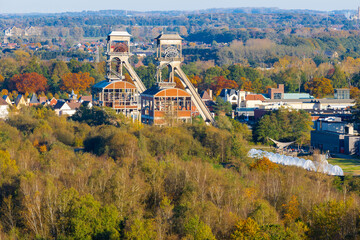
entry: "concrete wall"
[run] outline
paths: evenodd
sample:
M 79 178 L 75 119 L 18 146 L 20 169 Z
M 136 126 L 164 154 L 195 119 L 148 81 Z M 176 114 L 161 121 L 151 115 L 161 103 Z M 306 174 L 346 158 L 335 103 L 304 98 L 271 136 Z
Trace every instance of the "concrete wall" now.
M 312 131 L 311 134 L 311 146 L 318 149 L 325 151 L 329 151 L 333 153 L 340 153 L 340 148 L 342 144 L 343 146 L 344 140 L 344 135 L 339 134 L 321 131 Z
M 360 137 L 358 136 L 345 136 L 344 141 L 345 154 L 349 154 L 350 155 L 355 154 L 359 155 L 359 151 L 358 150 L 360 142 Z

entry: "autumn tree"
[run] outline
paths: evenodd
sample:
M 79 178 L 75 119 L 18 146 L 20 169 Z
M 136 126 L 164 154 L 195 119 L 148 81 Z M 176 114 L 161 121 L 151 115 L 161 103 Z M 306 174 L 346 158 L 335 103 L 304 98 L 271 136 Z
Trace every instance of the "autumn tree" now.
M 17 90 L 18 92 L 25 93 L 30 93 L 34 92 L 39 93 L 37 92 L 45 91 L 47 88 L 47 79 L 43 76 L 37 73 L 33 72 L 34 73 L 28 73 L 20 74 L 16 75 L 10 79 L 9 84 L 9 88 L 13 90 Z
M 264 157 L 263 158 L 256 160 L 254 163 L 250 164 L 250 169 L 255 169 L 261 171 L 266 171 L 278 168 L 278 165 L 275 163 L 271 162 L 268 158 Z
M 259 224 L 251 218 L 249 218 L 245 220 L 241 220 L 236 224 L 235 229 L 232 235 L 231 234 L 231 239 L 235 240 L 246 239 L 266 239 L 267 235 L 263 235 L 265 234 L 261 231 Z
M 67 73 L 62 76 L 60 88 L 65 91 L 69 91 L 73 90 L 77 92 L 82 90 L 84 91 L 89 88 L 91 84 L 94 84 L 94 78 L 89 76 L 91 75 L 87 72 L 84 73 L 81 72 L 77 73 Z
M 252 86 L 252 82 L 250 81 L 245 81 L 243 85 L 242 84 L 242 88 L 244 91 L 248 91 L 252 92 L 254 90 Z
M 201 85 L 202 80 L 199 76 L 195 75 L 196 76 L 190 77 L 190 79 L 191 83 L 195 86 L 193 87 L 198 87 L 199 85 L 200 83 Z
M 312 80 L 306 83 L 305 83 L 304 87 L 305 91 L 311 92 L 309 93 L 317 98 L 321 98 L 327 95 L 335 93 L 330 79 L 324 78 L 313 78 Z
M 350 98 L 352 99 L 356 99 L 360 97 L 360 91 L 358 87 L 351 87 L 350 90 Z
M 214 92 L 217 97 L 220 94 L 221 90 L 226 88 L 227 89 L 236 89 L 238 88 L 238 84 L 234 81 L 233 80 L 229 80 L 222 76 L 218 76 L 220 77 L 216 77 L 213 79 L 214 81 L 211 85 L 210 87 Z

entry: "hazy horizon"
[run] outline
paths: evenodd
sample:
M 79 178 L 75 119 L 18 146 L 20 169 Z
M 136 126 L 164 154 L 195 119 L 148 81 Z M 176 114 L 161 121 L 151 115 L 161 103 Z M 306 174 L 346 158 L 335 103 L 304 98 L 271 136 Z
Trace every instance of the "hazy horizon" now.
M 265 0 L 255 0 L 250 3 L 247 1 L 223 0 L 222 2 L 211 0 L 200 0 L 196 1 L 186 0 L 181 1 L 182 5 L 175 5 L 173 1 L 160 0 L 148 1 L 142 0 L 125 2 L 120 6 L 119 2 L 112 0 L 105 0 L 101 2 L 88 0 L 88 1 L 81 0 L 76 2 L 69 0 L 58 1 L 49 3 L 49 1 L 41 0 L 35 0 L 31 1 L 25 0 L 20 0 L 11 2 L 3 0 L 0 0 L 1 10 L 0 8 L 0 13 L 14 14 L 19 13 L 51 13 L 74 12 L 88 11 L 111 10 L 147 11 L 168 11 L 177 10 L 192 11 L 216 8 L 244 8 L 248 7 L 255 8 L 277 8 L 286 10 L 297 9 L 326 11 L 343 10 L 355 10 L 360 5 L 360 1 L 346 0 L 340 2 L 336 1 L 316 0 L 318 1 L 305 0 L 298 2 L 291 2 L 284 0 L 275 0 L 270 2 Z

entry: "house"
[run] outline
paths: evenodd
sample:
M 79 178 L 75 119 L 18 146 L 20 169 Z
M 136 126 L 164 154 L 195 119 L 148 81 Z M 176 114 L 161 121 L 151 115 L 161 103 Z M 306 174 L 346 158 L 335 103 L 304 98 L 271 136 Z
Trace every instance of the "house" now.
M 20 28 L 18 28 L 14 26 L 14 27 L 7 29 L 4 31 L 4 35 L 8 37 L 19 37 L 23 35 L 24 34 L 24 30 Z
M 214 108 L 216 105 L 216 104 L 213 100 L 213 93 L 211 89 L 210 89 L 203 91 L 200 95 L 200 96 L 202 100 L 205 104 L 207 108 L 208 108 L 210 112 L 214 112 Z M 195 110 L 194 108 L 193 112 L 193 116 L 195 116 L 199 114 L 196 108 Z M 193 106 L 195 107 L 194 103 Z
M 22 94 L 19 94 L 16 99 L 15 101 L 15 105 L 17 109 L 19 109 L 23 106 L 27 106 L 27 103 L 24 98 Z
M 213 90 L 209 89 L 205 91 L 203 91 L 200 95 L 200 96 L 203 102 L 209 101 L 213 101 L 212 95 L 212 91 Z
M 9 111 L 9 104 L 2 98 L 0 98 L 0 118 L 2 119 L 6 119 L 8 117 Z
M 27 36 L 40 36 L 42 32 L 41 28 L 37 27 L 35 27 L 31 26 L 31 27 L 26 28 L 24 32 L 24 35 Z
M 48 101 L 48 104 L 51 106 L 55 106 L 56 105 L 58 100 L 53 97 L 52 99 Z
M 80 103 L 72 103 L 59 100 L 54 107 L 54 109 L 55 113 L 59 116 L 65 115 L 72 116 L 80 106 Z
M 30 100 L 29 105 L 30 106 L 35 106 L 40 105 L 40 102 L 39 102 L 35 93 L 34 92 Z
M 7 105 L 12 105 L 11 99 L 10 99 L 8 95 L 5 95 L 2 97 L 3 99 L 4 100 L 9 104 Z
M 325 56 L 326 56 L 331 59 L 334 59 L 339 57 L 339 54 L 335 51 L 326 51 L 324 52 Z
M 234 89 L 222 89 L 219 96 L 226 102 L 230 102 L 232 105 L 236 105 L 238 104 L 239 96 L 239 91 Z
M 77 110 L 78 109 L 80 108 L 81 104 L 80 102 L 67 102 L 67 104 L 71 109 L 75 113 Z M 71 114 L 70 111 L 68 115 L 74 115 L 72 114 Z
M 92 102 L 92 96 L 91 95 L 89 96 L 81 96 L 78 101 L 82 103 L 82 102 L 87 101 Z
M 45 104 L 47 101 L 47 97 L 39 97 L 39 100 L 40 104 Z

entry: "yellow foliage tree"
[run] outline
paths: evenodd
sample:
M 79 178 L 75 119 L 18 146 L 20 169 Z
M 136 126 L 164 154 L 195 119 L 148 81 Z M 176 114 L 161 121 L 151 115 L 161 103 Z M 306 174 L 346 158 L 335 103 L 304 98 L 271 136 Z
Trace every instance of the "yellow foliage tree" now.
M 315 78 L 310 81 L 306 83 L 305 83 L 304 87 L 305 91 L 307 91 L 315 97 L 317 98 L 321 98 L 327 95 L 335 93 L 330 79 L 324 78 Z
M 350 90 L 350 96 L 352 99 L 356 99 L 360 97 L 360 92 L 359 88 L 355 87 L 351 87 Z
M 285 224 L 288 224 L 296 220 L 300 216 L 300 212 L 298 208 L 299 207 L 299 203 L 296 196 L 294 195 L 293 194 L 288 204 L 284 204 L 283 206 L 285 209 L 284 220 Z
M 259 159 L 254 163 L 250 164 L 250 169 L 256 169 L 261 171 L 265 171 L 274 169 L 278 168 L 278 165 L 275 163 L 271 162 L 268 158 L 264 157 L 260 159 Z
M 250 92 L 254 90 L 252 86 L 252 82 L 250 81 L 245 81 L 242 86 L 242 90 L 246 91 L 250 91 Z
M 256 221 L 251 218 L 247 218 L 246 220 L 241 220 L 236 224 L 235 229 L 232 235 L 231 234 L 231 239 L 236 240 L 255 239 L 266 239 L 266 237 L 264 233 L 262 233 L 260 227 Z
M 77 73 L 66 73 L 66 74 L 62 76 L 61 86 L 60 88 L 65 91 L 69 91 L 73 90 L 77 92 L 81 90 L 85 90 L 89 88 L 91 84 L 93 84 L 95 80 L 88 72 L 84 73 L 81 72 Z
M 0 151 L 0 185 L 6 182 L 10 182 L 13 176 L 17 174 L 19 170 L 15 160 L 11 159 L 9 152 L 1 150 Z

